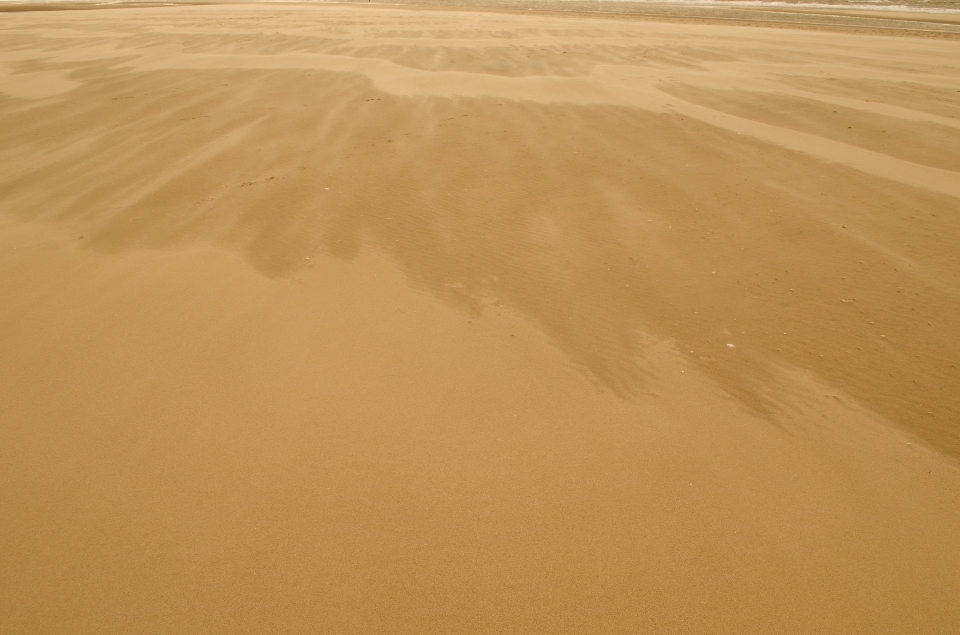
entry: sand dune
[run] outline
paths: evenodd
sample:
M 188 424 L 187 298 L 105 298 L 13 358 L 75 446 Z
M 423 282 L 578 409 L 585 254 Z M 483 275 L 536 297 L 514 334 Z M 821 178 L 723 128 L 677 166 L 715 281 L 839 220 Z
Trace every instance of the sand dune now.
M 0 13 L 0 510 L 0 632 L 951 632 L 960 628 L 960 278 L 960 40 L 583 16 L 306 5 L 224 6 Z

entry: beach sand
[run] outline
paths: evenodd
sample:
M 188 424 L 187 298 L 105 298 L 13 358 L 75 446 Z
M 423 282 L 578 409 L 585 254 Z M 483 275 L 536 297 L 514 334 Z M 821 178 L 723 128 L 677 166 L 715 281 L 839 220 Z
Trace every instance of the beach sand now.
M 0 13 L 0 631 L 7 633 L 949 633 L 960 626 L 960 39 L 575 15 L 267 4 Z

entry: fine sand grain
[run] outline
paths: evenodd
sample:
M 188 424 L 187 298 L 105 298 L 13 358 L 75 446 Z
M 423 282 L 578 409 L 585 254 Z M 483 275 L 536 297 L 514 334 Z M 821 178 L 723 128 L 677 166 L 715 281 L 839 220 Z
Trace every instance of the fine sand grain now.
M 960 628 L 960 39 L 602 17 L 352 6 L 224 5 L 0 14 L 0 633 L 952 633 Z

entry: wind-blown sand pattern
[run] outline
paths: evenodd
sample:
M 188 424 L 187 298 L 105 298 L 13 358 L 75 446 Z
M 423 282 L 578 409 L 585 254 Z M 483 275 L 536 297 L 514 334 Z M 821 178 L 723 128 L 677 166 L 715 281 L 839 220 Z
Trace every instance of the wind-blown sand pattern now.
M 957 632 L 960 619 L 960 39 L 605 17 L 346 6 L 239 5 L 0 13 L 0 551 L 0 632 L 669 633 Z

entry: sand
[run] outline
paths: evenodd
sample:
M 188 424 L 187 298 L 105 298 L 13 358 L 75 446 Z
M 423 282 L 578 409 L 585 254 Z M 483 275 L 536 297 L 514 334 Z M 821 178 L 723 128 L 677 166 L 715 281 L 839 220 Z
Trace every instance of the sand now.
M 0 13 L 0 631 L 7 633 L 946 633 L 960 630 L 960 50 L 959 39 L 588 16 L 282 4 Z

